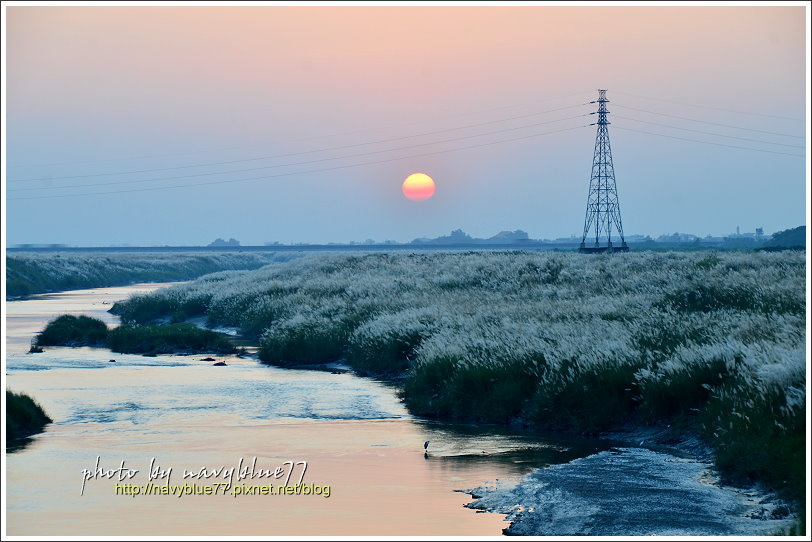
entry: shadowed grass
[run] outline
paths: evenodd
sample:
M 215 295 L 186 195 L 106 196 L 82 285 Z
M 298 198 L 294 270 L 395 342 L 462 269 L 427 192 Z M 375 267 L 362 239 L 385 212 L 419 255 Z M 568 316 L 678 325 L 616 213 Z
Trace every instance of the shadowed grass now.
M 506 423 L 523 412 L 524 403 L 531 397 L 536 387 L 536 382 L 520 364 L 498 367 L 490 366 L 462 365 L 452 358 L 434 360 L 416 367 L 404 385 L 403 396 L 412 413 L 424 416 L 466 421 L 475 421 L 489 423 Z
M 40 432 L 46 424 L 51 423 L 53 420 L 47 416 L 41 406 L 37 403 L 28 395 L 21 393 L 16 393 L 6 389 L 6 410 L 5 414 L 6 420 L 7 442 L 34 434 Z
M 201 329 L 191 324 L 172 324 L 163 326 L 155 325 L 135 326 L 123 325 L 111 330 L 108 336 L 108 345 L 111 350 L 122 353 L 161 354 L 183 352 L 203 352 L 230 353 L 235 351 L 234 345 L 222 335 L 213 331 Z
M 33 348 L 43 346 L 106 346 L 115 352 L 126 353 L 153 354 L 205 352 L 220 353 L 230 353 L 235 351 L 234 345 L 222 334 L 187 323 L 164 325 L 132 325 L 124 324 L 109 331 L 105 323 L 95 318 L 84 316 L 62 315 L 49 323 L 43 331 L 35 338 Z
M 107 338 L 108 329 L 105 323 L 100 320 L 86 316 L 62 315 L 48 323 L 44 329 L 34 338 L 34 346 L 105 346 Z
M 263 361 L 278 365 L 309 364 L 317 364 L 335 361 L 343 355 L 344 346 L 348 338 L 348 330 L 341 320 L 318 315 L 300 317 L 271 328 L 261 337 L 260 344 L 259 358 Z

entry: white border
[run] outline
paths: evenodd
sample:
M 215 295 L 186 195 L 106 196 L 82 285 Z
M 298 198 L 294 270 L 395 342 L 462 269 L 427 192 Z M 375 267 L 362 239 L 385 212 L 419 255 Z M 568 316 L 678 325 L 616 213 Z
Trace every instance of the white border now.
M 735 2 L 713 1 L 664 1 L 660 2 L 606 1 L 551 1 L 547 2 L 487 1 L 372 1 L 368 2 L 358 1 L 230 1 L 187 1 L 8 1 L 2 3 L 0 38 L 2 42 L 2 78 L 0 137 L 3 143 L 0 153 L 0 163 L 6 164 L 6 141 L 6 8 L 20 6 L 86 6 L 90 7 L 113 6 L 295 6 L 477 6 L 702 6 L 742 7 L 747 6 L 792 6 L 805 7 L 807 65 L 812 59 L 810 45 L 810 4 L 805 1 L 751 1 Z M 3 540 L 152 540 L 286 540 L 334 540 L 338 541 L 365 540 L 504 540 L 506 537 L 440 537 L 396 536 L 379 537 L 361 536 L 281 536 L 258 536 L 242 537 L 208 536 L 7 536 L 6 509 L 4 505 L 0 514 Z M 807 319 L 806 324 L 806 381 L 808 386 L 812 354 L 809 313 L 812 290 L 810 268 L 810 222 L 812 206 L 810 155 L 810 70 L 807 68 L 806 79 L 806 227 L 807 239 L 806 262 L 807 277 L 806 284 Z M 3 190 L 0 202 L 0 213 L 3 218 L 3 234 L 0 243 L 4 254 L 2 266 L 2 308 L 0 312 L 3 320 L 1 349 L 2 357 L 2 379 L 5 388 L 6 348 L 5 256 L 7 247 L 6 198 L 6 171 L 4 167 L 0 178 Z M 2 484 L 3 503 L 7 502 L 5 438 L 5 415 L 1 421 L 4 452 L 2 458 Z M 806 411 L 806 453 L 807 465 L 812 464 L 810 429 L 810 406 L 807 394 Z M 805 524 L 808 534 L 812 526 L 810 511 L 810 473 L 807 469 L 806 490 L 807 507 Z M 803 537 L 784 537 L 760 536 L 738 538 L 742 540 L 799 540 Z M 583 536 L 577 540 L 651 539 L 649 537 L 603 537 Z M 572 539 L 573 537 L 535 537 L 521 537 L 533 540 L 553 540 Z M 659 537 L 672 540 L 690 540 L 715 537 Z M 5 413 L 5 393 L 2 397 L 2 412 Z

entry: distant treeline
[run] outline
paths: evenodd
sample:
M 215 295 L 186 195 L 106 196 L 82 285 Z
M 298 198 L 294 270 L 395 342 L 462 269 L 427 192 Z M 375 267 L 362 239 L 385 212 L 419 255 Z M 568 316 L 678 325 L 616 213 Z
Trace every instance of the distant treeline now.
M 806 226 L 800 226 L 795 228 L 781 231 L 773 234 L 770 242 L 767 243 L 767 246 L 783 247 L 790 248 L 802 248 L 806 246 Z
M 190 280 L 209 273 L 226 270 L 243 270 L 256 269 L 270 263 L 290 260 L 298 254 L 224 252 L 220 253 L 142 253 L 103 252 L 83 253 L 77 252 L 57 253 L 15 253 L 6 255 L 6 299 L 41 293 L 77 289 L 126 285 L 139 282 L 157 282 Z

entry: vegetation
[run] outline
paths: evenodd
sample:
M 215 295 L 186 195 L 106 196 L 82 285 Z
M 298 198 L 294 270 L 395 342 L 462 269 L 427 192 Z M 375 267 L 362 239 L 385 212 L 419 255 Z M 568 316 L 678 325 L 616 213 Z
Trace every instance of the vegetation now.
M 51 321 L 46 325 L 45 329 L 35 337 L 32 347 L 53 346 L 105 346 L 108 334 L 108 329 L 105 323 L 98 319 L 85 316 L 62 315 Z
M 16 393 L 6 389 L 6 426 L 7 442 L 34 434 L 40 432 L 46 424 L 51 423 L 53 420 L 47 416 L 39 404 L 38 404 L 28 395 L 21 393 Z
M 139 282 L 152 282 L 190 280 L 205 274 L 223 270 L 244 269 L 255 269 L 273 262 L 286 261 L 298 255 L 287 253 L 251 253 L 247 252 L 197 253 L 149 253 L 145 252 L 127 253 L 120 252 L 62 253 L 30 253 L 15 252 L 6 255 L 6 276 L 7 298 L 11 298 L 39 293 L 65 290 L 124 285 Z
M 210 330 L 201 329 L 194 325 L 188 324 L 154 325 L 137 326 L 123 325 L 109 331 L 108 346 L 112 351 L 123 353 L 160 354 L 179 352 L 206 352 L 229 353 L 235 351 L 235 347 L 222 335 Z
M 79 346 L 106 346 L 115 352 L 126 353 L 159 354 L 181 352 L 206 352 L 229 353 L 235 351 L 235 347 L 222 335 L 210 330 L 201 329 L 192 324 L 150 325 L 124 325 L 109 330 L 104 322 L 95 318 L 83 316 L 62 315 L 47 324 L 46 328 L 36 337 L 32 345 L 32 351 L 44 345 Z
M 804 249 L 806 245 L 806 226 L 800 226 L 795 228 L 789 229 L 774 233 L 768 243 L 767 242 L 768 247 L 795 248 L 798 249 Z
M 133 298 L 114 307 L 126 323 L 143 323 L 182 314 L 205 315 L 211 325 L 235 326 L 260 341 L 260 359 L 274 364 L 307 363 L 344 359 L 363 374 L 403 375 L 403 398 L 412 412 L 425 416 L 500 423 L 520 421 L 540 427 L 594 432 L 629 422 L 674 424 L 696 430 L 715 447 L 719 464 L 733 475 L 763 479 L 800 500 L 804 494 L 805 324 L 805 254 L 796 252 L 720 253 L 638 253 L 598 255 L 514 252 L 395 253 L 315 255 L 250 272 L 224 272 Z

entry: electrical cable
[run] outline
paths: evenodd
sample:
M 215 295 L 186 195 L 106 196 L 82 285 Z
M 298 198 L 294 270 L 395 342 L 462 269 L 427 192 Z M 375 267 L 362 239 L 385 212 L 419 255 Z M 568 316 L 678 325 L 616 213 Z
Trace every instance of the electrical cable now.
M 512 131 L 589 116 L 589 113 L 565 118 L 530 124 L 477 134 L 452 138 L 436 141 L 361 153 L 296 162 L 232 170 L 147 179 L 115 181 L 96 183 L 89 183 L 77 185 L 51 186 L 28 188 L 10 188 L 7 192 L 14 192 L 74 188 L 128 184 L 136 184 L 207 176 L 231 174 L 293 166 L 306 165 L 323 162 L 392 152 L 468 139 Z
M 709 132 L 701 130 L 697 130 L 670 125 L 641 120 L 622 116 L 616 114 L 612 117 L 626 120 L 670 128 L 704 134 L 741 140 L 773 145 L 802 149 L 806 149 L 804 146 L 772 142 L 763 140 L 733 136 L 713 132 Z
M 56 176 L 16 179 L 10 179 L 9 182 L 23 182 L 98 177 L 174 170 L 217 165 L 225 165 L 237 163 L 287 157 L 331 151 L 388 142 L 453 131 L 531 117 L 581 106 L 588 105 L 588 102 L 577 104 L 549 110 L 499 119 L 457 127 L 432 131 L 362 143 L 343 145 L 319 149 L 235 160 L 202 163 L 160 168 L 77 175 L 65 176 Z
M 804 157 L 804 154 L 798 154 L 752 148 L 705 141 L 679 137 L 639 130 L 613 125 L 613 128 L 618 129 L 652 135 L 669 138 L 692 142 L 701 143 L 732 148 L 768 153 L 785 155 L 799 157 Z
M 701 123 L 749 131 L 794 138 L 803 139 L 805 137 L 781 133 L 755 129 L 736 126 L 700 120 L 674 115 L 673 115 L 640 109 L 615 103 L 613 107 L 619 107 L 636 111 L 685 120 Z
M 802 122 L 804 119 L 802 118 L 783 116 L 752 112 L 728 109 L 719 107 L 698 105 L 660 98 L 649 97 L 617 90 L 613 90 L 612 92 L 632 97 L 655 101 L 659 101 L 679 105 L 690 107 L 728 112 L 732 113 L 749 115 L 773 118 L 798 121 Z
M 588 124 L 553 131 L 527 135 L 513 138 L 449 149 L 374 161 L 336 166 L 311 170 L 284 173 L 241 179 L 224 180 L 190 184 L 144 188 L 116 191 L 75 194 L 68 194 L 36 196 L 17 198 L 8 198 L 8 201 L 32 200 L 103 195 L 151 191 L 212 185 L 254 181 L 288 176 L 322 172 L 391 162 L 400 160 L 484 147 L 492 145 L 528 139 L 588 127 Z
M 190 155 L 205 153 L 212 153 L 211 149 L 174 153 L 169 153 L 113 158 L 89 161 L 52 163 L 48 164 L 19 164 L 14 166 L 20 168 L 31 168 L 78 165 L 127 161 Z M 273 144 L 295 143 L 303 141 L 309 141 L 341 137 L 367 132 L 379 132 L 386 127 L 379 126 L 370 128 L 363 128 L 347 132 L 336 133 L 317 136 L 303 137 L 274 142 Z M 525 107 L 531 104 L 524 103 L 501 106 L 433 117 L 432 121 L 439 119 L 451 119 L 495 111 Z M 533 105 L 570 98 L 574 95 L 581 95 L 581 92 L 571 92 L 566 95 L 553 98 L 548 98 L 534 101 Z M 426 123 L 425 119 L 400 124 L 410 126 Z M 224 150 L 232 150 L 244 147 L 229 147 Z M 585 106 L 590 102 L 584 102 Z

